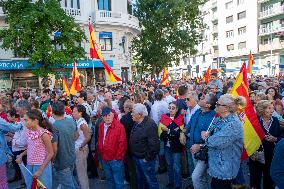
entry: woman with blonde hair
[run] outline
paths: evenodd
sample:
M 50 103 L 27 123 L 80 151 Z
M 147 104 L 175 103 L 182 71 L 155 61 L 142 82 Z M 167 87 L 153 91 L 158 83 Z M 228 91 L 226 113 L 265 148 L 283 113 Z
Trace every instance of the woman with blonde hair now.
M 279 122 L 277 118 L 272 115 L 275 110 L 274 107 L 274 102 L 270 100 L 261 100 L 257 105 L 256 110 L 262 129 L 265 134 L 265 138 L 262 142 L 262 144 L 258 150 L 255 154 L 251 156 L 249 163 L 250 173 L 250 182 L 251 188 L 256 189 L 261 189 L 261 180 L 263 180 L 263 184 L 263 188 L 268 189 L 273 189 L 273 182 L 270 176 L 270 168 L 274 152 L 275 144 L 277 142 L 281 139 L 281 130 Z M 261 178 L 263 174 L 263 179 Z
M 206 140 L 206 144 L 208 147 L 208 166 L 209 164 L 208 172 L 212 179 L 211 185 L 212 189 L 231 189 L 231 185 L 234 178 L 236 178 L 239 170 L 241 161 L 240 160 L 242 152 L 243 146 L 243 142 L 244 136 L 242 124 L 237 114 L 238 108 L 246 106 L 246 102 L 244 97 L 235 97 L 230 94 L 226 94 L 221 96 L 216 104 L 216 112 L 220 117 L 215 118 L 212 122 L 207 131 L 201 133 L 203 139 Z

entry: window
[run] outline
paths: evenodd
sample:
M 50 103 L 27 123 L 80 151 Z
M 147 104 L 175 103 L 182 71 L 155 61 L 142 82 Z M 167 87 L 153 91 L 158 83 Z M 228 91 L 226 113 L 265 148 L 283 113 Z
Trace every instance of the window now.
M 112 32 L 100 32 L 99 35 L 99 42 L 101 46 L 101 51 L 112 51 Z
M 127 2 L 127 8 L 128 14 L 133 15 L 133 7 L 132 2 L 128 1 Z
M 245 4 L 244 3 L 245 0 L 237 0 L 237 5 Z
M 80 0 L 77 0 L 77 9 L 80 9 Z
M 246 26 L 239 28 L 238 29 L 238 35 L 242 35 L 246 33 Z
M 227 31 L 226 34 L 226 38 L 230 38 L 234 36 L 233 30 L 229 30 L 231 31 Z
M 193 62 L 195 65 L 196 61 L 196 57 L 193 57 Z
M 203 55 L 203 62 L 206 62 L 206 57 L 207 56 Z
M 225 4 L 226 9 L 230 9 L 233 8 L 233 1 L 232 0 L 228 2 Z
M 239 13 L 238 14 L 238 20 L 246 18 L 246 11 L 244 11 Z
M 246 47 L 246 42 L 240 42 L 238 45 L 238 49 L 245 49 Z
M 233 14 L 232 16 L 226 17 L 226 22 L 227 24 L 233 22 Z
M 97 0 L 98 5 L 98 9 L 100 10 L 104 10 L 111 11 L 111 0 Z
M 231 51 L 234 50 L 234 44 L 229 44 L 231 45 L 227 45 L 227 51 Z

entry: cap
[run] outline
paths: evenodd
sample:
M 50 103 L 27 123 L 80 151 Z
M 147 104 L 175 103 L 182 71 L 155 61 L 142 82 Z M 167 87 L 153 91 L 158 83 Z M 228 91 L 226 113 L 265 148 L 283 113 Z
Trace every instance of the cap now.
M 105 116 L 112 112 L 112 109 L 108 107 L 104 107 L 102 111 L 102 116 Z

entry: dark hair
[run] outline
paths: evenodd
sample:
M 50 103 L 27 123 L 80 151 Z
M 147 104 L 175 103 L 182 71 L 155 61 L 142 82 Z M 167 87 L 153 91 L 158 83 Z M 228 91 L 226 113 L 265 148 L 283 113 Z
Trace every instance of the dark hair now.
M 8 109 L 7 114 L 9 114 L 12 118 L 14 115 L 17 119 L 19 116 L 17 113 L 16 109 L 13 108 L 9 110 Z
M 184 95 L 186 94 L 188 90 L 187 86 L 183 85 L 179 87 L 178 90 L 179 95 L 183 96 Z
M 40 110 L 34 109 L 29 111 L 26 114 L 30 119 L 35 120 L 37 119 L 39 123 L 39 126 L 42 128 L 46 129 L 52 133 L 53 131 L 52 125 L 48 120 L 47 118 L 43 118 L 42 113 L 43 112 L 38 111 Z
M 86 109 L 84 105 L 78 105 L 74 108 L 77 108 L 78 112 L 81 112 L 82 114 L 82 116 L 86 121 L 88 124 L 90 120 L 90 116 L 86 113 Z
M 118 104 L 120 112 L 124 113 L 124 107 L 123 107 L 125 102 L 129 99 L 125 96 L 124 96 L 120 98 L 118 102 Z
M 157 89 L 154 94 L 155 100 L 161 101 L 163 98 L 163 91 L 161 89 Z
M 80 91 L 79 94 L 80 98 L 83 98 L 84 101 L 87 101 L 87 92 L 83 91 Z
M 22 95 L 23 99 L 28 100 L 30 96 L 30 93 L 28 92 L 23 92 Z
M 173 101 L 169 103 L 169 105 L 173 104 L 174 105 L 178 108 L 178 106 L 177 101 Z
M 59 101 L 57 101 L 53 103 L 52 106 L 52 110 L 53 114 L 55 114 L 57 116 L 63 116 L 65 112 L 65 104 L 64 106 L 63 102 Z
M 216 97 L 217 96 L 211 93 L 209 94 L 208 94 L 210 98 L 209 99 L 207 103 L 210 104 L 210 110 L 214 110 L 217 102 L 218 100 L 218 98 Z
M 275 97 L 274 95 L 273 100 L 280 99 L 280 96 L 277 89 L 274 87 L 270 87 L 266 90 L 265 94 L 267 95 L 269 90 L 272 89 L 275 91 Z
M 32 106 L 37 109 L 38 109 L 40 105 L 38 101 L 33 99 L 32 101 L 31 99 L 31 106 Z
M 24 108 L 26 111 L 30 111 L 31 109 L 31 107 L 28 101 L 26 100 L 20 100 L 17 104 L 16 102 L 16 106 L 20 108 Z

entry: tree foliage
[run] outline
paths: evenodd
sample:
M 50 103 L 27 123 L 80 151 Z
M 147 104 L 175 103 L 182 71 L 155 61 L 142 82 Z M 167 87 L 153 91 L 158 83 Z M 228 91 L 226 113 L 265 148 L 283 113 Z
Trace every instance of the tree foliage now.
M 75 60 L 85 56 L 85 52 L 80 44 L 86 38 L 84 33 L 72 17 L 66 15 L 63 9 L 62 9 L 58 0 L 39 0 L 35 1 L 29 0 L 1 0 L 0 5 L 3 9 L 6 15 L 5 20 L 9 27 L 0 30 L 0 38 L 3 42 L 1 46 L 6 50 L 10 49 L 13 50 L 16 57 L 22 57 L 29 58 L 29 61 L 33 66 L 40 65 L 39 69 L 33 70 L 36 74 L 44 76 L 52 72 L 54 67 L 62 66 Z
M 135 53 L 135 58 L 139 61 L 136 65 L 139 71 L 150 71 L 153 73 L 158 73 L 162 70 L 164 66 L 169 66 L 173 63 L 178 65 L 181 57 L 197 53 L 195 48 L 201 37 L 200 32 L 203 27 L 202 20 L 200 16 L 199 6 L 203 4 L 205 0 L 136 0 L 136 9 L 135 14 L 138 18 L 142 29 L 141 33 L 133 42 L 133 49 Z

